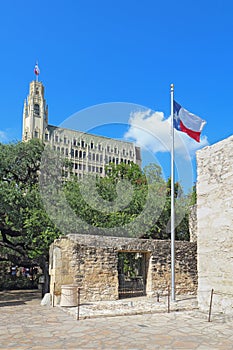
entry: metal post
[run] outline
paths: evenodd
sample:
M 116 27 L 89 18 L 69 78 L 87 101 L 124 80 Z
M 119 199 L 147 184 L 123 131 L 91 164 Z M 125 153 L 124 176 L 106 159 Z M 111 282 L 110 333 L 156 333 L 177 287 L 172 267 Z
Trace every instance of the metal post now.
M 77 316 L 77 320 L 79 320 L 80 310 L 80 289 L 79 287 L 77 293 L 78 291 L 78 301 Z
M 213 297 L 214 289 L 211 290 L 211 295 L 209 309 L 209 313 L 208 322 L 212 321 L 211 320 L 212 305 Z
M 170 289 L 168 285 L 168 313 L 170 313 Z
M 55 281 L 53 287 L 52 301 L 52 307 L 54 307 L 54 303 L 55 293 Z
M 174 200 L 174 120 L 173 122 L 174 114 L 174 110 L 173 106 L 174 98 L 174 86 L 175 85 L 171 84 L 171 115 L 171 131 L 172 135 L 171 150 L 171 300 L 175 302 L 175 219 Z

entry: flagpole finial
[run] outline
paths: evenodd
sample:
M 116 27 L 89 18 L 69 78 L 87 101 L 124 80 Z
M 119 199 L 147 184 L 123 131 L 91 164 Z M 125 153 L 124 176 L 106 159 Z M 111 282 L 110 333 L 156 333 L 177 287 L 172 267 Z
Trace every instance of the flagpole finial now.
M 174 84 L 171 84 L 170 86 L 171 90 L 174 90 Z

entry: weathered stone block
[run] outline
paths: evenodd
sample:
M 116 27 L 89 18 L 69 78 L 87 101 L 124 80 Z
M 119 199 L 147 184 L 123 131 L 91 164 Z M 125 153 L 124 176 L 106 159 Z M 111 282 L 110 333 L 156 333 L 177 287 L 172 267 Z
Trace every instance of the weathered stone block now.
M 62 284 L 77 284 L 81 289 L 81 299 L 89 301 L 94 300 L 115 300 L 119 298 L 119 285 L 118 254 L 121 252 L 134 252 L 143 253 L 145 260 L 143 270 L 144 270 L 145 290 L 147 296 L 154 296 L 159 292 L 167 293 L 167 289 L 170 284 L 171 274 L 171 251 L 170 241 L 165 241 L 112 237 L 103 237 L 87 235 L 78 235 L 72 234 L 57 240 L 51 245 L 50 254 L 51 292 L 55 291 L 55 296 L 54 300 L 55 304 L 59 302 L 59 292 Z M 196 243 L 176 241 L 176 281 L 177 293 L 183 294 L 190 293 L 195 294 L 197 289 Z

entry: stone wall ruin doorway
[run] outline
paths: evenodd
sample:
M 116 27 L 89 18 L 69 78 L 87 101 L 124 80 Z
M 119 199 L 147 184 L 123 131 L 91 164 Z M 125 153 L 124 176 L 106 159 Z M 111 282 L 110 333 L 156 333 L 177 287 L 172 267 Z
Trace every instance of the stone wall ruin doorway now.
M 150 254 L 143 252 L 134 252 L 126 251 L 124 252 L 118 252 L 118 289 L 119 299 L 126 298 L 137 297 L 146 295 L 146 290 L 148 269 L 148 265 Z

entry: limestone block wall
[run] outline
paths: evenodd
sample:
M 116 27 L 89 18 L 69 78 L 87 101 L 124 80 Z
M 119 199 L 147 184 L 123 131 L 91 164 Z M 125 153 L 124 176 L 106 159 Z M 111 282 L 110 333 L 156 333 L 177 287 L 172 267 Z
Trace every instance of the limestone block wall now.
M 82 299 L 87 300 L 113 300 L 118 298 L 118 282 L 117 259 L 116 250 L 113 248 L 103 247 L 85 246 L 76 244 L 73 256 L 73 261 L 76 265 L 74 279 L 76 284 L 81 287 L 81 291 Z
M 50 288 L 53 292 L 54 298 L 54 303 L 56 304 L 60 302 L 61 289 L 61 285 L 74 284 L 75 282 L 74 278 L 75 270 L 75 265 L 72 261 L 73 249 L 73 245 L 72 241 L 68 240 L 65 238 L 61 238 L 58 245 L 52 244 L 50 248 L 49 270 L 50 278 Z
M 213 311 L 229 313 L 233 313 L 233 155 L 233 136 L 232 136 L 220 142 L 197 152 L 197 168 L 198 172 L 197 187 L 197 243 L 198 265 L 198 300 L 200 309 L 207 309 L 209 305 L 211 288 L 212 288 L 219 294 L 214 294 L 213 301 Z
M 107 237 L 89 235 L 71 234 L 54 241 L 50 248 L 50 267 L 51 283 L 50 290 L 52 295 L 55 287 L 55 295 L 54 304 L 59 303 L 61 290 L 61 286 L 65 284 L 75 284 L 81 288 L 81 301 L 106 300 L 115 300 L 119 298 L 118 291 L 118 252 L 140 252 L 145 254 L 146 288 L 146 296 L 155 296 L 157 292 L 166 293 L 171 278 L 170 273 L 171 258 L 170 253 L 170 241 L 152 240 L 127 238 Z M 176 241 L 176 285 L 177 293 L 196 293 L 197 287 L 196 243 Z

